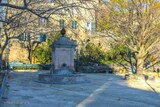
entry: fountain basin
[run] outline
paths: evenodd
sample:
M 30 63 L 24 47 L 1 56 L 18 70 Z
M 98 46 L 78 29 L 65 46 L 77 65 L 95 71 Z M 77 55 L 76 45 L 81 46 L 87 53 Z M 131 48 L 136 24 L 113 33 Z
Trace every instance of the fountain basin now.
M 43 73 L 44 74 L 39 74 L 38 77 L 38 82 L 50 84 L 74 84 L 81 83 L 85 83 L 89 82 L 87 78 L 86 79 L 85 75 L 77 74 L 73 74 L 63 75 L 57 74 Z

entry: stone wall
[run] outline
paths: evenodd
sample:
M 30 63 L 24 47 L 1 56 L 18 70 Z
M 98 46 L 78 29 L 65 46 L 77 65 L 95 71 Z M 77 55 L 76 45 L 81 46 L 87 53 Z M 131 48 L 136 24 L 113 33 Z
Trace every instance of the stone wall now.
M 114 73 L 114 70 L 108 66 L 104 65 L 96 66 L 97 65 L 92 65 L 90 66 L 79 66 L 78 68 L 78 72 L 85 73 Z

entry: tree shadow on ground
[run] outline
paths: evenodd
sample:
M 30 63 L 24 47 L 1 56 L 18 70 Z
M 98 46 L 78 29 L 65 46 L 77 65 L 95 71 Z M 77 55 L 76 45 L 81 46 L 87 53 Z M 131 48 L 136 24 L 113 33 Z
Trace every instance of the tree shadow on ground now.
M 154 92 L 153 90 L 151 91 L 138 89 L 130 87 L 129 87 L 127 83 L 125 84 L 121 82 L 112 81 L 108 81 L 101 85 L 97 88 L 88 96 L 80 102 L 77 106 L 78 107 L 83 107 L 81 106 L 90 107 L 95 107 L 99 106 L 104 107 L 136 107 L 134 106 L 141 107 L 159 107 L 160 105 L 159 98 L 160 100 L 160 93 Z M 139 87 L 141 87 L 140 85 Z
M 26 105 L 22 105 L 20 106 L 27 107 L 32 107 L 38 104 L 41 105 L 38 107 L 43 107 L 45 106 L 50 107 L 55 106 L 82 107 L 82 106 L 89 107 L 98 107 L 96 106 L 104 107 L 108 106 L 109 107 L 136 107 L 134 106 L 141 107 L 157 107 L 160 105 L 159 101 L 160 97 L 160 94 L 152 91 L 143 90 L 130 87 L 130 86 L 127 81 L 123 80 L 123 77 L 114 75 L 115 74 L 85 74 L 87 78 L 91 81 L 90 83 L 80 84 L 71 84 L 67 85 L 57 84 L 46 84 L 40 83 L 33 81 L 33 80 L 37 78 L 38 73 L 46 72 L 48 71 L 39 71 L 33 72 L 27 71 L 19 72 L 13 71 L 9 74 L 11 75 L 9 85 L 10 83 L 9 97 L 7 101 L 21 101 L 25 102 L 26 101 L 30 103 Z M 4 103 L 1 107 L 7 107 Z M 12 107 L 16 107 L 16 105 L 12 105 Z

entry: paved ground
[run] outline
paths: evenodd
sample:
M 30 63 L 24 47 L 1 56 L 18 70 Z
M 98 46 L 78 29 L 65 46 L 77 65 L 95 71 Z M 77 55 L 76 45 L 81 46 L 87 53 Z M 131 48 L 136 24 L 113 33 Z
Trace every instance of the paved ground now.
M 37 80 L 37 74 L 40 72 L 12 72 L 9 81 L 10 87 L 8 100 L 4 100 L 4 101 L 0 103 L 0 107 L 77 107 L 130 107 L 160 107 L 160 93 L 156 92 L 155 92 L 148 86 L 143 84 L 144 89 L 148 89 L 149 91 L 137 89 L 132 87 L 133 88 L 131 88 L 129 83 L 123 80 L 122 81 L 122 77 L 109 74 L 86 74 L 86 75 L 89 79 L 92 82 L 83 84 L 57 85 L 57 84 L 50 85 L 52 84 L 46 84 L 38 83 L 33 80 Z M 141 87 L 141 83 L 135 83 L 135 86 L 140 85 L 139 87 Z

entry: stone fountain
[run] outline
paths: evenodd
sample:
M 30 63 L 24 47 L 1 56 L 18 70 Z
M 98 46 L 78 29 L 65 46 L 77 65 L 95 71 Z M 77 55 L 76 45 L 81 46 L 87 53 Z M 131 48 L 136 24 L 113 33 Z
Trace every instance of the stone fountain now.
M 86 79 L 85 75 L 78 74 L 75 72 L 74 61 L 74 56 L 75 50 L 77 45 L 75 41 L 72 40 L 66 36 L 65 37 L 66 32 L 64 28 L 61 31 L 61 37 L 50 46 L 52 49 L 52 65 L 50 71 L 51 72 L 40 74 L 38 76 L 38 81 L 44 83 L 56 83 L 60 84 L 77 83 L 83 83 L 88 82 L 87 77 Z

